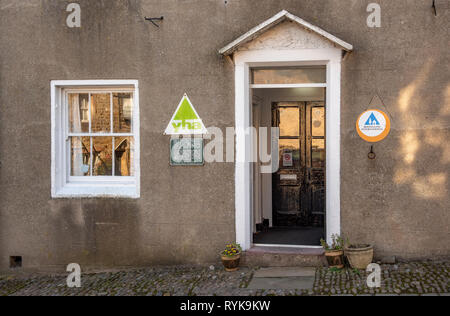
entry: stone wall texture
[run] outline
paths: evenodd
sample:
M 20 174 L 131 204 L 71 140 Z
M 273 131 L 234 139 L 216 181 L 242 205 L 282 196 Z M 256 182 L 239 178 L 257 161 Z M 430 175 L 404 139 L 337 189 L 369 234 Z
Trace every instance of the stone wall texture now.
M 343 233 L 353 241 L 374 243 L 377 256 L 395 255 L 405 259 L 436 259 L 450 256 L 450 91 L 448 46 L 449 8 L 446 2 L 437 0 L 438 16 L 431 9 L 431 1 L 415 0 L 167 0 L 77 0 L 82 9 L 82 28 L 66 27 L 66 8 L 69 1 L 49 0 L 0 0 L 0 243 L 0 270 L 9 268 L 9 256 L 22 256 L 25 269 L 62 269 L 70 262 L 96 267 L 215 262 L 224 243 L 235 240 L 234 205 L 234 163 L 214 163 L 199 167 L 169 167 L 169 139 L 163 132 L 183 93 L 187 92 L 206 125 L 223 128 L 234 125 L 234 68 L 232 63 L 218 54 L 218 50 L 250 29 L 284 9 L 354 45 L 354 51 L 342 63 L 341 148 L 341 216 Z M 51 130 L 50 81 L 76 79 L 138 79 L 140 88 L 141 158 L 141 198 L 136 200 L 120 199 L 51 199 Z M 378 90 L 392 119 L 392 132 L 386 140 L 373 146 L 378 159 L 372 161 L 366 157 L 371 147 L 358 137 L 354 127 L 358 115 L 367 108 L 372 97 Z M 366 7 L 372 1 L 382 6 L 382 28 L 368 28 Z M 165 17 L 159 28 L 144 20 L 144 16 L 161 17 Z

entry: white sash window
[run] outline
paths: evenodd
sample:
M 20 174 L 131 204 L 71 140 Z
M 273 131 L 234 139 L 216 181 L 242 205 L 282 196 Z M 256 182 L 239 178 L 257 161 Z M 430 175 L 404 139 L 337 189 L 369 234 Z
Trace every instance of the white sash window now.
M 73 197 L 125 197 L 138 198 L 140 194 L 139 189 L 139 104 L 138 85 L 137 81 L 124 80 L 120 81 L 106 80 L 108 81 L 55 81 L 51 82 L 52 96 L 52 197 L 56 198 Z

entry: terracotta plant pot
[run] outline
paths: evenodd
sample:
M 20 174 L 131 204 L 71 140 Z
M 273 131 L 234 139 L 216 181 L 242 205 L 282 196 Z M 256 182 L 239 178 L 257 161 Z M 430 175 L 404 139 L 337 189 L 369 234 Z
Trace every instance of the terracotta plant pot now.
M 340 269 L 344 268 L 344 251 L 342 250 L 332 250 L 328 251 L 325 251 L 325 255 L 328 263 L 329 268 L 336 268 Z
M 222 258 L 222 262 L 226 271 L 231 272 L 237 271 L 239 266 L 240 260 L 240 254 L 232 257 L 223 256 L 222 254 L 221 260 Z
M 345 248 L 345 254 L 352 268 L 362 270 L 366 270 L 367 266 L 373 261 L 373 254 L 374 254 L 372 245 L 351 245 Z

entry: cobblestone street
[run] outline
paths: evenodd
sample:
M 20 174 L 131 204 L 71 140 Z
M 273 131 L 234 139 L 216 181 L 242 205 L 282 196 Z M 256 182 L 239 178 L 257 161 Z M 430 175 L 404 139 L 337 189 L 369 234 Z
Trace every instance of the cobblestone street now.
M 66 283 L 67 275 L 33 275 L 15 274 L 0 276 L 0 296 L 26 296 L 30 295 L 59 296 L 76 296 L 80 295 L 95 296 L 143 296 L 196 295 L 243 296 L 254 295 L 258 296 L 275 295 L 443 295 L 447 296 L 450 291 L 449 284 L 450 262 L 441 263 L 416 263 L 389 265 L 382 265 L 382 287 L 375 289 L 369 289 L 366 284 L 367 273 L 349 269 L 338 271 L 331 270 L 327 268 L 318 268 L 315 273 L 315 279 L 313 287 L 309 289 L 297 290 L 264 289 L 252 290 L 247 288 L 257 269 L 242 268 L 237 272 L 230 273 L 226 272 L 220 267 L 189 267 L 185 266 L 149 268 L 134 270 L 82 274 L 82 288 L 67 288 Z

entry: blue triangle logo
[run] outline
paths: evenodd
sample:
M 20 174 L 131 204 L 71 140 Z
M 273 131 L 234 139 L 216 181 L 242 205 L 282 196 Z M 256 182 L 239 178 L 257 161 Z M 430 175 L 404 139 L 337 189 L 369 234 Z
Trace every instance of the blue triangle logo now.
M 380 125 L 379 121 L 378 121 L 373 112 L 372 112 L 370 116 L 366 122 L 365 125 L 368 126 L 373 126 Z

